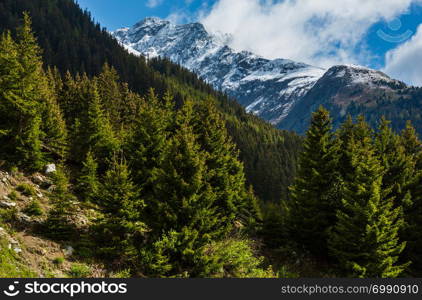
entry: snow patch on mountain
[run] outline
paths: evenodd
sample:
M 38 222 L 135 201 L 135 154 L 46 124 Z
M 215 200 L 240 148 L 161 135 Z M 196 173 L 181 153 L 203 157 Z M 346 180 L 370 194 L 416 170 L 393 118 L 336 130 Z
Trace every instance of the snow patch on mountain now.
M 389 76 L 382 72 L 367 68 L 363 66 L 355 65 L 337 65 L 339 66 L 334 66 L 327 71 L 327 76 L 333 76 L 337 78 L 342 78 L 348 80 L 348 85 L 366 85 L 370 87 L 386 88 L 393 84 L 400 84 L 402 83 L 389 77 Z

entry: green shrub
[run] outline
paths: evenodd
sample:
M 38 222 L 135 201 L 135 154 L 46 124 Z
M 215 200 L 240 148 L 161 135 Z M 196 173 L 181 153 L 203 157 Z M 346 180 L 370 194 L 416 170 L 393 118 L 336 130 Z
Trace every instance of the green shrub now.
M 72 278 L 85 278 L 90 276 L 91 272 L 91 271 L 90 267 L 84 264 L 73 264 L 71 267 L 71 268 L 68 273 Z
M 14 201 L 18 200 L 18 195 L 16 191 L 13 191 L 9 193 L 8 197 L 9 199 Z
M 65 260 L 64 257 L 56 257 L 53 261 L 54 264 L 57 265 L 61 265 L 63 264 Z
M 29 197 L 30 196 L 36 196 L 36 192 L 34 187 L 31 185 L 26 183 L 22 183 L 17 186 L 16 189 L 18 191 L 24 195 Z
M 0 222 L 6 223 L 10 223 L 16 220 L 17 213 L 18 211 L 16 207 L 12 208 L 4 209 L 0 209 Z
M 34 200 L 24 209 L 24 213 L 31 216 L 40 216 L 44 213 L 42 208 L 39 202 L 40 201 Z
M 276 277 L 271 267 L 264 268 L 263 257 L 256 256 L 253 246 L 253 242 L 249 240 L 237 239 L 229 239 L 212 243 L 204 248 L 202 255 L 199 259 L 202 263 L 203 270 L 200 275 L 201 277 L 216 278 L 272 278 Z

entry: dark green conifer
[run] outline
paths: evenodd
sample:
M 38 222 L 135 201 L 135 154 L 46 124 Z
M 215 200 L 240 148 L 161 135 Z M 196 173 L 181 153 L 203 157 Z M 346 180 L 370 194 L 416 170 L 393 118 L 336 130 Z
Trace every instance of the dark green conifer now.
M 294 185 L 291 190 L 292 196 L 291 215 L 292 237 L 304 245 L 306 245 L 308 249 L 316 254 L 326 254 L 327 230 L 335 224 L 335 212 L 339 205 L 337 189 L 338 181 L 337 167 L 338 159 L 338 145 L 333 136 L 331 122 L 328 111 L 321 107 L 313 115 L 311 125 L 307 133 L 304 143 L 304 150 L 300 158 L 298 174 Z
M 70 240 L 74 231 L 73 225 L 74 221 L 73 219 L 74 213 L 76 197 L 73 196 L 69 188 L 69 179 L 62 166 L 58 166 L 56 172 L 52 175 L 54 187 L 49 197 L 53 205 L 52 209 L 48 212 L 48 217 L 44 225 L 45 229 L 45 233 L 47 236 L 57 240 Z
M 413 170 L 411 182 L 408 186 L 410 194 L 412 198 L 412 206 L 405 209 L 405 216 L 406 226 L 402 234 L 402 239 L 408 241 L 407 246 L 405 250 L 404 257 L 412 261 L 410 268 L 411 274 L 418 277 L 422 274 L 422 225 L 421 227 L 422 221 L 422 143 L 418 137 L 415 129 L 410 122 L 408 122 L 400 137 L 402 144 L 405 149 L 408 160 L 412 161 L 413 165 Z
M 100 173 L 105 172 L 107 160 L 111 159 L 113 153 L 119 149 L 119 142 L 116 138 L 107 114 L 104 110 L 98 92 L 97 85 L 95 80 L 90 81 L 86 78 L 83 78 L 81 84 L 84 85 L 81 90 L 82 94 L 82 98 L 85 98 L 87 108 L 87 112 L 81 112 L 75 120 L 72 129 L 73 153 L 73 159 L 78 162 L 82 162 L 90 150 L 97 160 Z
M 207 172 L 203 153 L 196 142 L 195 136 L 189 126 L 183 125 L 169 142 L 161 169 L 156 170 L 157 174 L 157 180 L 153 188 L 153 197 L 146 198 L 146 204 L 149 208 L 148 224 L 152 231 L 151 236 L 156 240 L 166 241 L 171 237 L 172 244 L 159 245 L 166 248 L 161 250 L 172 264 L 171 269 L 164 274 L 158 274 L 162 276 L 180 275 L 184 272 L 194 276 L 196 271 L 195 257 L 201 247 L 219 237 L 225 229 L 219 221 L 223 212 L 219 213 L 214 205 L 216 198 L 215 194 L 206 180 Z M 156 263 L 152 260 L 148 265 L 152 266 Z M 149 251 L 158 251 L 156 248 Z
M 98 177 L 98 164 L 92 152 L 88 151 L 87 155 L 82 167 L 81 174 L 78 179 L 77 190 L 81 197 L 85 201 L 96 202 L 98 197 L 98 193 L 100 188 L 100 183 Z
M 131 134 L 126 145 L 126 149 L 133 172 L 134 181 L 142 190 L 143 197 L 150 197 L 155 184 L 158 169 L 161 168 L 164 158 L 164 151 L 170 135 L 170 129 L 173 112 L 166 109 L 151 89 L 147 99 L 140 108 L 139 114 L 132 127 Z
M 395 207 L 402 206 L 405 208 L 411 206 L 411 196 L 408 187 L 413 175 L 413 161 L 406 154 L 406 150 L 402 145 L 401 141 L 398 135 L 394 133 L 390 126 L 390 122 L 383 118 L 382 119 L 375 138 L 375 144 L 376 154 L 379 158 L 384 171 L 383 177 L 382 190 L 385 195 L 394 199 Z
M 209 100 L 198 103 L 194 108 L 193 115 L 183 117 L 186 118 L 193 118 L 193 122 L 194 130 L 198 137 L 198 141 L 202 149 L 205 153 L 206 165 L 208 170 L 208 174 L 206 179 L 212 188 L 216 195 L 215 205 L 218 210 L 223 212 L 221 222 L 227 226 L 227 232 L 229 232 L 235 220 L 250 223 L 256 223 L 260 217 L 258 200 L 253 194 L 248 194 L 246 187 L 243 165 L 238 159 L 239 153 L 234 144 L 229 137 L 223 120 L 214 103 Z M 185 109 L 190 103 L 185 103 Z
M 140 197 L 139 191 L 132 181 L 129 169 L 126 163 L 123 159 L 118 160 L 114 157 L 113 161 L 110 168 L 106 173 L 99 192 L 98 202 L 104 214 L 103 218 L 99 220 L 99 227 L 101 231 L 101 236 L 103 240 L 103 245 L 100 250 L 101 254 L 106 254 L 110 257 L 115 257 L 136 253 L 137 249 L 142 241 L 143 233 L 147 230 L 142 218 L 142 213 L 145 206 L 144 202 Z M 132 259 L 131 256 L 126 259 Z
M 383 169 L 379 160 L 376 156 L 373 148 L 371 138 L 357 135 L 359 138 L 352 137 L 346 147 L 351 167 L 344 178 L 343 197 L 340 208 L 337 213 L 337 222 L 330 235 L 329 242 L 329 248 L 332 254 L 339 261 L 341 276 L 356 277 L 397 277 L 405 270 L 408 264 L 397 264 L 399 256 L 405 247 L 405 243 L 399 242 L 398 234 L 403 224 L 401 207 L 395 208 L 393 200 L 382 193 L 382 179 Z
M 65 159 L 67 155 L 68 142 L 67 138 L 68 134 L 64 117 L 58 102 L 58 95 L 61 82 L 61 78 L 54 74 L 52 69 L 49 68 L 43 79 L 40 79 L 40 84 L 44 84 L 43 88 L 44 94 L 42 106 L 43 125 L 42 127 L 44 134 L 43 142 L 45 147 L 53 156 L 61 159 Z
M 122 97 L 121 90 L 121 86 L 119 82 L 119 77 L 115 69 L 111 67 L 106 63 L 103 67 L 101 74 L 97 77 L 98 92 L 103 106 L 110 119 L 110 122 L 113 126 L 115 130 L 118 130 L 121 124 L 121 113 L 125 104 Z
M 31 30 L 31 21 L 28 15 L 24 13 L 24 21 L 22 26 L 18 30 L 18 41 L 14 42 L 9 32 L 4 33 L 1 39 L 0 44 L 1 53 L 0 58 L 1 92 L 0 111 L 4 117 L 0 124 L 0 133 L 4 150 L 13 162 L 24 167 L 37 170 L 43 166 L 43 154 L 41 150 L 42 146 L 41 140 L 43 136 L 41 129 L 41 103 L 43 95 L 41 86 L 38 82 L 43 79 L 42 60 L 40 55 L 41 51 Z

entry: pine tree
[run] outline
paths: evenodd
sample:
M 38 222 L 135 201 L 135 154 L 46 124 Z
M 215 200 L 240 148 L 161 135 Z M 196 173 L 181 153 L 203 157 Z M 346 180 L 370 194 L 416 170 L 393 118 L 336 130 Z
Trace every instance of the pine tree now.
M 410 122 L 408 122 L 400 137 L 402 145 L 405 149 L 408 160 L 412 161 L 414 166 L 412 176 L 412 180 L 408 187 L 412 198 L 412 206 L 405 209 L 405 216 L 406 226 L 402 234 L 402 239 L 408 241 L 407 246 L 405 250 L 404 257 L 412 261 L 411 268 L 412 275 L 419 276 L 422 274 L 422 247 L 422 226 L 422 173 L 422 143 L 419 139 L 414 128 Z
M 147 100 L 140 109 L 138 117 L 134 122 L 131 133 L 125 146 L 126 152 L 129 157 L 128 161 L 130 162 L 133 172 L 134 182 L 141 188 L 143 197 L 150 197 L 156 181 L 157 171 L 161 168 L 164 158 L 164 154 L 167 141 L 170 135 L 170 129 L 173 112 L 166 109 L 156 96 L 152 89 L 150 91 Z
M 1 98 L 0 111 L 7 121 L 1 121 L 0 132 L 2 140 L 2 144 L 7 143 L 4 150 L 14 163 L 30 169 L 40 169 L 43 164 L 43 154 L 41 150 L 42 146 L 41 140 L 43 136 L 41 129 L 41 100 L 43 95 L 38 82 L 43 77 L 42 62 L 40 54 L 40 49 L 31 30 L 31 22 L 28 15 L 24 13 L 24 22 L 18 31 L 18 41 L 14 42 L 9 33 L 4 33 L 1 39 L 0 45 L 1 53 L 0 57 L 1 87 Z
M 210 186 L 206 181 L 206 169 L 205 162 L 194 135 L 189 127 L 184 125 L 170 141 L 165 153 L 165 159 L 163 162 L 162 169 L 158 170 L 159 174 L 154 189 L 154 199 L 148 199 L 148 205 L 155 209 L 154 216 L 151 216 L 150 222 L 153 228 L 158 232 L 167 231 L 171 229 L 178 231 L 187 226 L 195 227 L 194 224 L 197 224 L 197 230 L 212 233 L 211 229 L 217 221 L 215 217 L 216 214 L 213 205 L 215 201 L 215 195 L 212 191 Z
M 192 113 L 194 130 L 202 149 L 206 154 L 206 164 L 208 171 L 207 180 L 215 193 L 217 198 L 215 202 L 216 208 L 224 212 L 221 223 L 227 225 L 227 232 L 230 231 L 235 220 L 242 221 L 249 224 L 254 223 L 259 220 L 260 216 L 258 200 L 253 194 L 253 191 L 247 191 L 246 186 L 243 165 L 238 159 L 239 154 L 235 146 L 229 137 L 223 120 L 214 103 L 209 100 L 196 104 Z M 190 104 L 185 102 L 185 109 Z M 190 116 L 184 116 L 184 118 L 190 118 Z
M 0 86 L 0 113 L 2 117 L 0 120 L 0 133 L 2 153 L 12 153 L 13 147 L 11 147 L 11 141 L 14 135 L 16 135 L 18 131 L 18 117 L 19 111 L 14 108 L 16 101 L 19 100 L 18 91 L 18 84 L 20 68 L 20 65 L 18 61 L 18 57 L 17 46 L 14 40 L 13 40 L 9 31 L 2 33 L 0 41 L 0 79 L 1 77 Z
M 409 120 L 405 128 L 402 132 L 401 136 L 401 140 L 402 144 L 406 151 L 406 153 L 415 163 L 415 171 L 422 170 L 422 143 L 417 134 L 415 129 Z
M 352 167 L 351 160 L 352 155 L 349 150 L 350 150 L 349 145 L 354 141 L 364 142 L 364 140 L 371 139 L 373 135 L 373 131 L 365 120 L 364 116 L 358 116 L 357 122 L 355 124 L 349 114 L 346 120 L 341 126 L 339 130 L 336 133 L 336 137 L 339 141 L 340 146 L 338 170 L 343 179 Z
M 307 246 L 308 249 L 316 254 L 321 254 L 326 253 L 327 230 L 335 224 L 335 211 L 339 204 L 336 190 L 338 182 L 337 176 L 338 146 L 333 136 L 331 122 L 328 111 L 321 107 L 313 115 L 311 125 L 307 133 L 304 143 L 304 150 L 300 158 L 298 174 L 294 185 L 291 190 L 292 195 L 291 232 L 292 236 L 300 242 Z
M 89 79 L 85 76 L 81 78 L 78 74 L 74 79 L 70 72 L 66 72 L 64 76 L 63 82 L 58 99 L 60 107 L 62 111 L 68 128 L 71 128 L 74 124 L 76 118 L 81 118 L 83 111 L 87 111 L 87 102 L 85 94 L 87 93 L 83 90 L 86 90 L 89 83 Z
M 18 35 L 18 58 L 21 68 L 19 83 L 21 90 L 21 95 L 24 105 L 21 101 L 21 113 L 24 113 L 20 117 L 19 123 L 21 124 L 22 135 L 18 135 L 16 138 L 18 142 L 17 150 L 21 153 L 27 166 L 37 170 L 43 166 L 43 155 L 41 151 L 41 142 L 42 134 L 40 126 L 41 119 L 41 103 L 43 95 L 42 88 L 38 82 L 43 76 L 41 50 L 31 29 L 31 20 L 28 14 L 24 12 L 23 24 L 18 30 L 17 37 Z
M 41 120 L 40 116 L 36 115 L 32 119 L 30 124 L 26 128 L 25 132 L 21 135 L 15 138 L 18 143 L 16 148 L 16 152 L 20 153 L 19 159 L 24 162 L 24 166 L 33 170 L 40 170 L 43 166 L 44 155 L 41 150 L 42 146 L 41 139 L 42 134 L 41 127 Z
M 99 94 L 102 104 L 110 118 L 110 121 L 113 126 L 115 130 L 119 129 L 120 124 L 121 116 L 120 114 L 124 105 L 121 93 L 121 87 L 119 83 L 119 77 L 115 69 L 111 67 L 106 63 L 103 67 L 101 74 L 97 77 L 98 90 Z
M 341 275 L 353 277 L 398 277 L 409 264 L 398 265 L 397 262 L 400 254 L 405 247 L 405 243 L 400 243 L 398 237 L 399 231 L 403 224 L 401 207 L 394 208 L 393 199 L 382 194 L 382 178 L 383 170 L 379 160 L 374 153 L 371 138 L 359 136 L 357 140 L 353 136 L 346 146 L 350 160 L 351 167 L 345 176 L 344 181 L 342 204 L 337 213 L 337 222 L 330 235 L 329 242 L 330 253 L 340 262 Z
M 421 252 L 422 246 L 422 189 L 422 170 L 416 173 L 413 181 L 410 186 L 413 203 L 412 207 L 407 211 L 405 216 L 407 225 L 402 237 L 408 241 L 408 246 L 406 247 L 405 256 L 408 260 L 409 258 L 412 262 L 411 269 L 413 275 L 417 277 L 422 276 L 422 250 Z
M 49 197 L 52 202 L 53 206 L 49 213 L 44 225 L 45 229 L 45 233 L 47 236 L 57 240 L 69 240 L 74 232 L 72 225 L 73 221 L 72 218 L 74 214 L 74 202 L 76 199 L 71 193 L 69 189 L 69 179 L 62 166 L 58 166 L 56 171 L 53 175 L 53 180 L 54 188 Z
M 78 178 L 77 191 L 84 201 L 93 202 L 95 203 L 98 197 L 99 190 L 100 184 L 98 177 L 98 164 L 92 152 L 88 151 L 86 158 L 83 164 L 80 177 Z
M 82 114 L 79 125 L 75 119 L 73 134 L 76 138 L 72 140 L 75 148 L 73 152 L 75 160 L 81 161 L 81 157 L 86 157 L 87 153 L 90 149 L 98 161 L 99 169 L 100 173 L 105 171 L 107 160 L 110 159 L 114 152 L 119 149 L 119 142 L 115 137 L 114 132 L 109 121 L 109 119 L 102 106 L 97 87 L 96 81 L 94 80 L 89 82 L 85 96 L 87 101 L 87 110 L 86 115 Z M 87 79 L 82 79 L 86 82 L 83 84 L 88 84 Z
M 122 256 L 122 253 L 133 253 L 139 247 L 146 228 L 141 216 L 145 206 L 144 202 L 140 197 L 139 191 L 132 181 L 129 169 L 126 163 L 122 158 L 119 162 L 115 157 L 110 168 L 106 173 L 103 182 L 99 191 L 99 204 L 105 216 L 99 220 L 102 238 L 104 243 L 100 250 L 101 254 L 107 254 L 108 257 L 117 257 Z
M 246 195 L 245 204 L 241 206 L 239 218 L 242 225 L 245 225 L 247 230 L 251 235 L 256 233 L 257 231 L 261 229 L 263 220 L 263 216 L 259 199 L 256 196 L 252 186 L 249 186 L 249 189 Z
M 266 247 L 270 249 L 279 249 L 285 245 L 290 240 L 288 227 L 287 225 L 288 221 L 287 214 L 288 207 L 284 205 L 270 202 L 271 203 L 265 203 L 263 209 L 263 223 L 262 227 L 258 233 Z
M 390 122 L 383 118 L 382 117 L 375 140 L 376 155 L 379 157 L 384 171 L 382 189 L 386 196 L 393 198 L 395 202 L 395 206 L 402 206 L 405 208 L 411 206 L 411 196 L 408 189 L 413 174 L 413 161 L 407 157 L 406 150 L 402 145 L 399 136 L 394 133 L 390 126 Z
M 154 197 L 146 199 L 146 204 L 149 208 L 148 224 L 152 231 L 151 236 L 156 240 L 167 240 L 169 234 L 176 245 L 169 248 L 163 249 L 172 265 L 171 270 L 163 274 L 155 274 L 153 275 L 167 276 L 176 275 L 185 272 L 193 276 L 199 271 L 195 269 L 195 256 L 200 248 L 217 237 L 221 236 L 221 232 L 225 229 L 220 223 L 221 214 L 218 214 L 214 205 L 216 197 L 210 186 L 206 181 L 207 172 L 203 153 L 201 152 L 190 127 L 184 124 L 171 139 L 166 151 L 162 169 L 158 169 L 157 180 L 153 190 Z M 155 264 L 153 260 L 147 264 L 152 267 Z M 161 247 L 171 247 L 166 244 Z M 151 249 L 152 252 L 158 249 Z
M 42 106 L 43 124 L 42 129 L 45 134 L 43 141 L 46 149 L 48 150 L 57 157 L 61 159 L 65 159 L 67 155 L 67 151 L 68 143 L 67 138 L 68 134 L 64 117 L 58 102 L 58 95 L 61 82 L 61 78 L 56 74 L 54 74 L 52 69 L 48 69 L 47 73 L 40 80 L 40 84 L 44 84 L 43 90 L 44 94 Z

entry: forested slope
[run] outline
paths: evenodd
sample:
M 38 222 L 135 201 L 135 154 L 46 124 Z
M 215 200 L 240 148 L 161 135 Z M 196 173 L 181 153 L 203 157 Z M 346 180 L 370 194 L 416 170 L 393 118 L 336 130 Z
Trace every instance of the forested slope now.
M 278 201 L 281 195 L 287 198 L 287 186 L 291 183 L 294 176 L 298 150 L 301 144 L 301 139 L 293 133 L 277 130 L 263 121 L 246 113 L 236 102 L 217 92 L 200 80 L 192 73 L 163 59 L 157 59 L 147 63 L 144 58 L 134 56 L 128 53 L 98 24 L 94 24 L 89 13 L 83 11 L 71 0 L 32 0 L 0 0 L 0 31 L 7 29 L 15 31 L 22 17 L 22 11 L 28 11 L 32 18 L 34 32 L 41 47 L 45 66 L 56 66 L 62 75 L 68 71 L 73 75 L 85 73 L 89 76 L 99 75 L 105 62 L 116 69 L 122 82 L 127 82 L 130 89 L 142 95 L 147 95 L 149 88 L 154 88 L 156 93 L 160 96 L 169 91 L 179 103 L 188 98 L 199 100 L 210 98 L 217 103 L 225 115 L 226 122 L 230 135 L 240 150 L 240 156 L 244 164 L 248 182 L 252 184 L 258 195 L 263 201 Z

